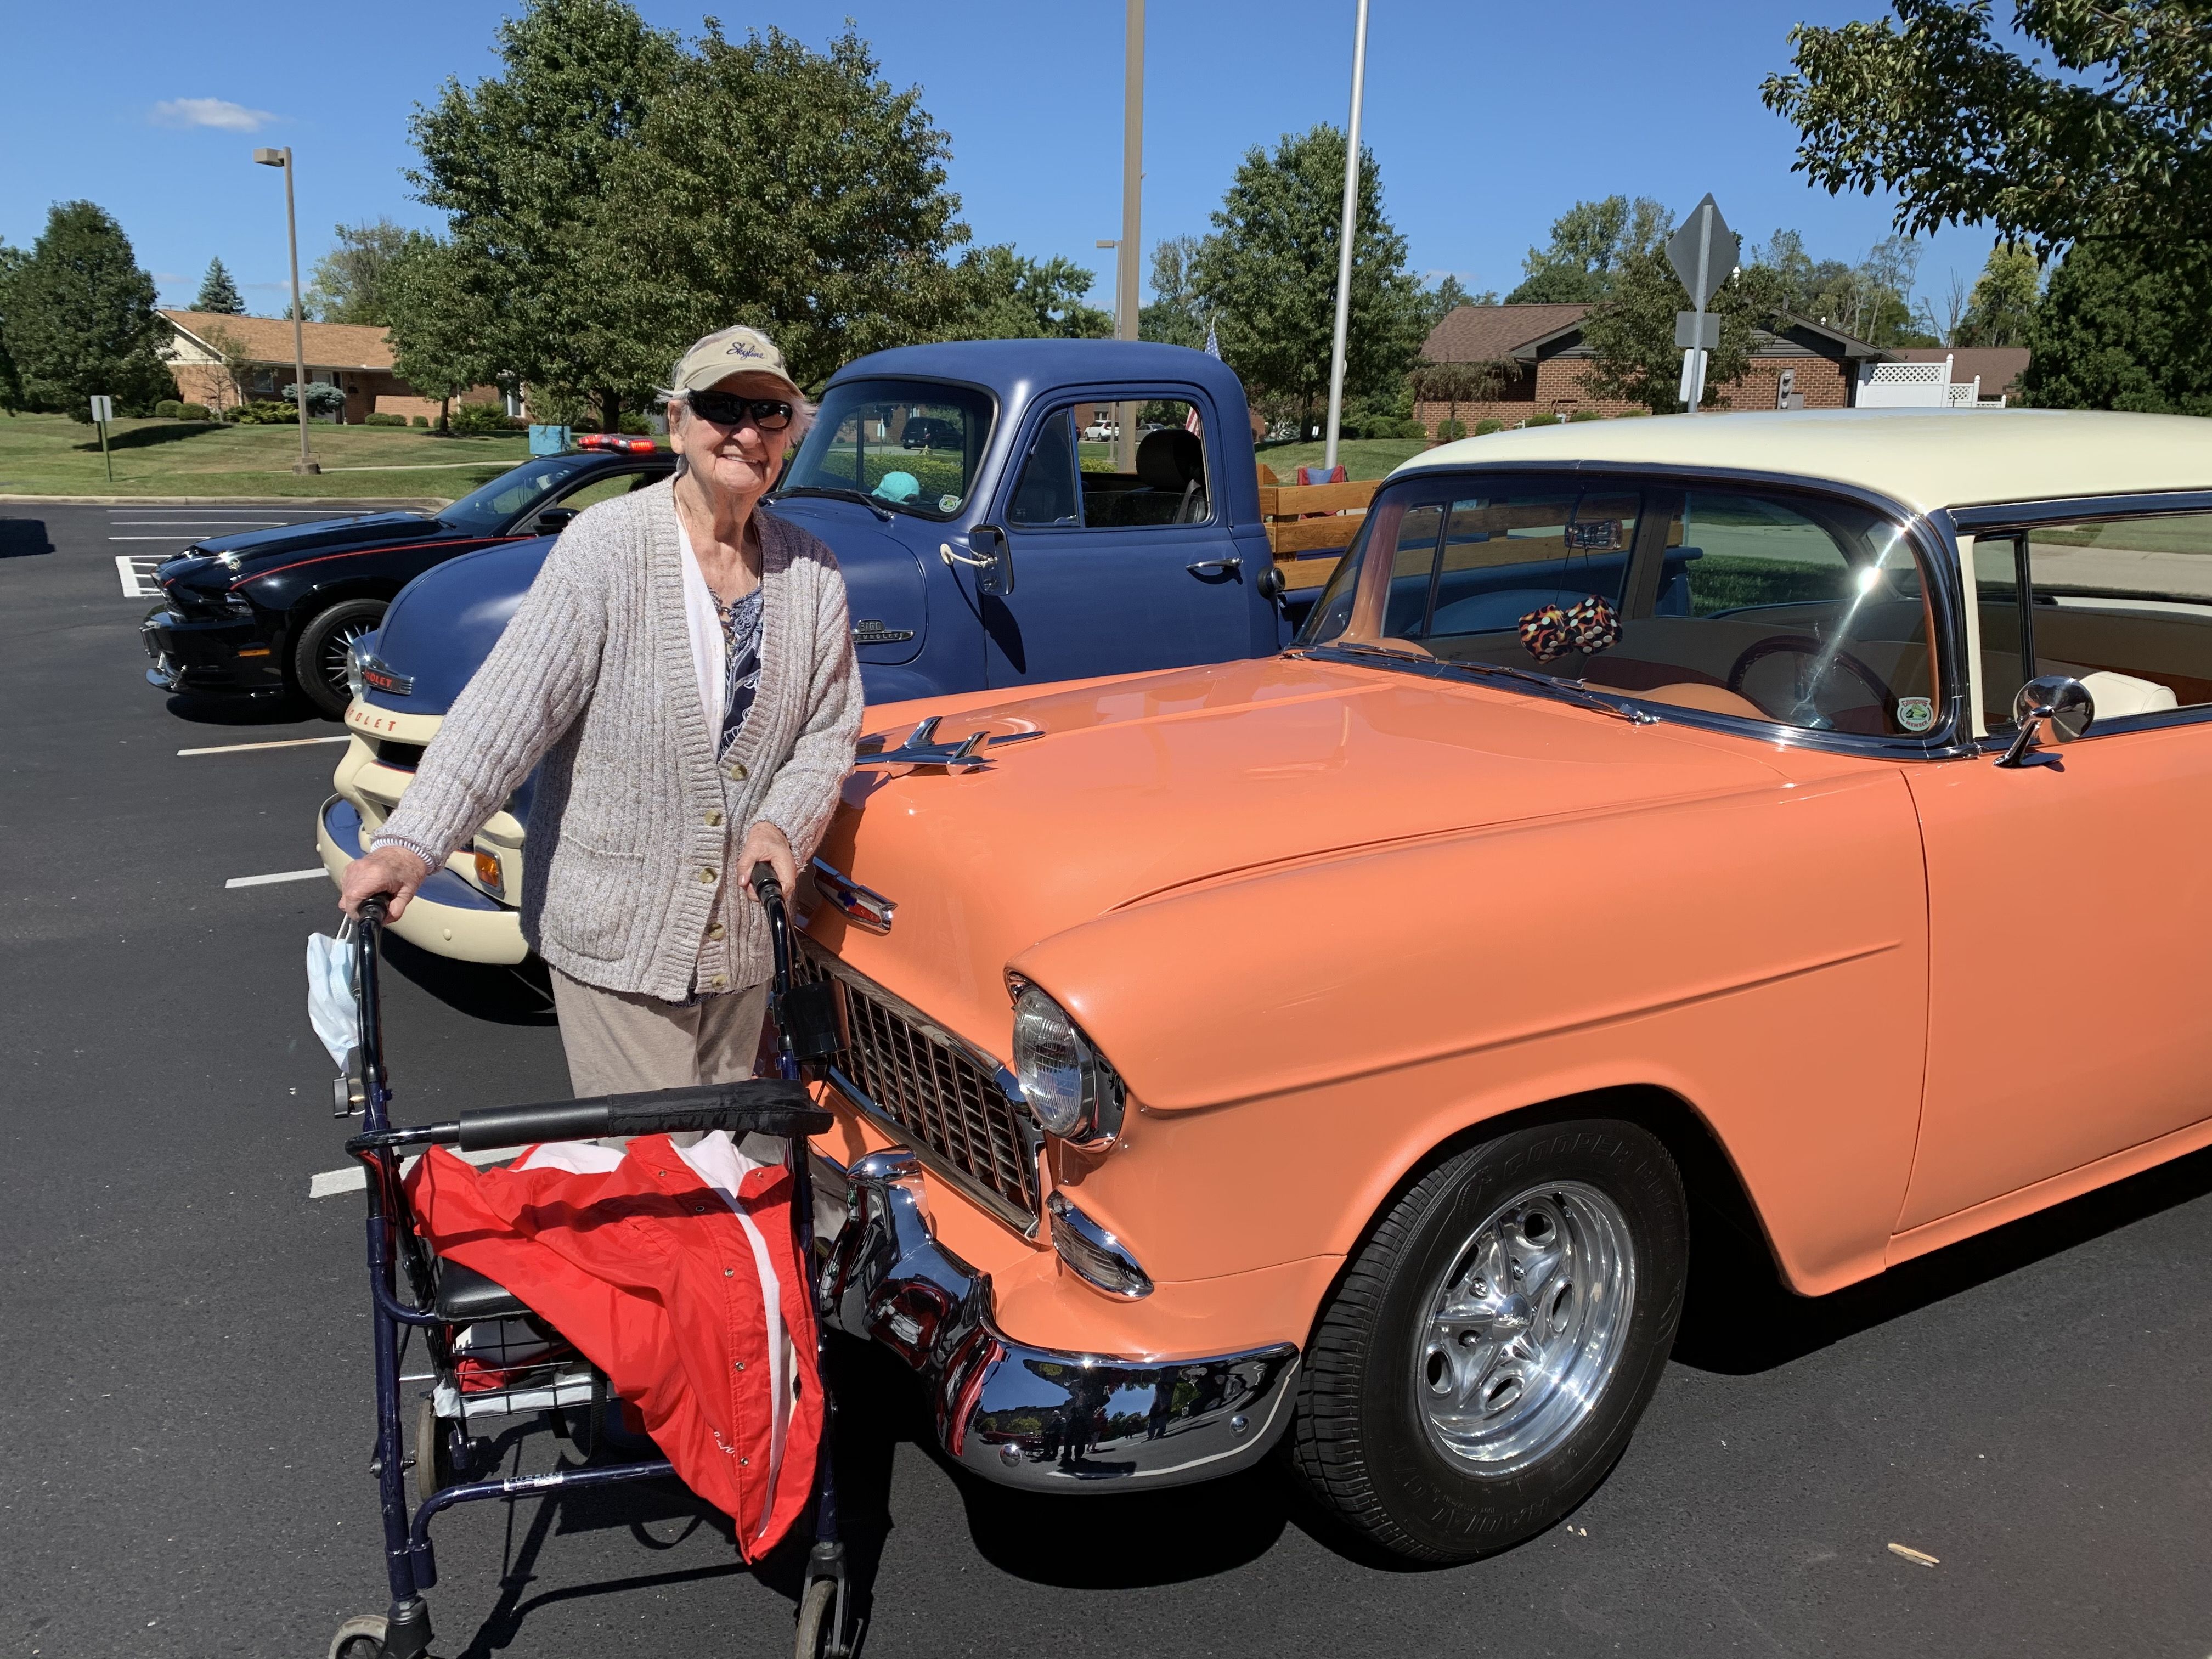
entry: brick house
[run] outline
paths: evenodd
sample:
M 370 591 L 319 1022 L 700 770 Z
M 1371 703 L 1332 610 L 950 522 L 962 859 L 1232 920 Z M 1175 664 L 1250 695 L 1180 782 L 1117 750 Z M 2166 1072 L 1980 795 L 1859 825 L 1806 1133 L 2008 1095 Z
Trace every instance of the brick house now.
M 296 374 L 293 326 L 290 320 L 167 309 L 157 313 L 170 331 L 159 349 L 177 386 L 179 399 L 222 409 L 239 401 L 277 401 Z M 308 322 L 302 325 L 308 381 L 335 385 L 346 394 L 343 422 L 357 424 L 370 412 L 438 418 L 440 401 L 421 396 L 396 374 L 386 329 L 377 326 Z M 472 387 L 456 402 L 496 403 L 503 396 L 495 386 Z M 226 349 L 216 342 L 233 343 L 241 349 L 245 366 L 234 386 Z
M 1511 371 L 1498 394 L 1489 400 L 1458 404 L 1457 417 L 1470 428 L 1486 417 L 1514 423 L 1538 413 L 1618 415 L 1643 411 L 1643 405 L 1595 397 L 1583 382 L 1594 354 L 1584 342 L 1582 325 L 1589 304 L 1465 305 L 1455 308 L 1435 325 L 1422 351 L 1433 362 L 1498 362 Z M 1794 317 L 1779 331 L 1758 330 L 1747 371 L 1717 392 L 1723 405 L 1738 409 L 1837 408 L 1851 405 L 1859 362 L 1891 360 L 1903 355 L 1867 343 L 1824 325 Z M 1418 401 L 1413 412 L 1432 434 L 1453 412 L 1448 403 Z

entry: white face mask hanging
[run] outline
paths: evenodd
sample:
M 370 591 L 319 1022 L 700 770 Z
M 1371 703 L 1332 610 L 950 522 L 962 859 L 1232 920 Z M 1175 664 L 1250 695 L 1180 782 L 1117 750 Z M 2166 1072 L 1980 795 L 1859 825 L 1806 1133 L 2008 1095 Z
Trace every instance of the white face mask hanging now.
M 349 1071 L 362 1040 L 357 992 L 353 921 L 346 921 L 335 938 L 317 933 L 310 934 L 307 945 L 306 965 L 308 985 L 308 1012 L 313 1029 L 342 1072 Z

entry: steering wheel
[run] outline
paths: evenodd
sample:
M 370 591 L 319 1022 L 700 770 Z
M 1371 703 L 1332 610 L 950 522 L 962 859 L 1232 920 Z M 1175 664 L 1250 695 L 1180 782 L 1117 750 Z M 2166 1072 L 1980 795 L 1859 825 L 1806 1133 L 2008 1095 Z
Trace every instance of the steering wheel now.
M 1808 635 L 1775 635 L 1752 645 L 1739 656 L 1726 678 L 1726 688 L 1765 709 L 1775 719 L 1815 730 L 1835 730 L 1835 719 L 1822 709 L 1817 699 L 1823 686 L 1839 670 L 1860 683 L 1879 711 L 1886 731 L 1895 722 L 1895 699 L 1886 682 L 1869 666 L 1849 653 Z M 1779 710 L 1770 708 L 1765 700 L 1743 690 L 1747 677 L 1759 663 L 1775 655 L 1799 657 L 1819 667 L 1811 682 L 1802 666 L 1796 676 L 1797 692 L 1794 707 Z

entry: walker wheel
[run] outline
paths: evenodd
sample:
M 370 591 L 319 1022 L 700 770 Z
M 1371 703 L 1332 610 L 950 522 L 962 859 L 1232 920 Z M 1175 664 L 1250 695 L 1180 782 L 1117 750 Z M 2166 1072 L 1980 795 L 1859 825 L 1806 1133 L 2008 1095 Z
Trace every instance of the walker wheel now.
M 384 1615 L 357 1615 L 344 1621 L 338 1628 L 328 1650 L 328 1659 L 381 1659 L 387 1623 Z
M 817 1578 L 808 1584 L 798 1613 L 796 1659 L 848 1659 L 853 1650 L 846 1643 L 837 1619 L 838 1583 L 831 1578 Z
M 416 1413 L 414 1456 L 410 1473 L 417 1504 L 424 1502 L 443 1487 L 453 1483 L 454 1476 L 447 1437 L 435 1410 L 434 1399 L 427 1395 L 420 1401 Z

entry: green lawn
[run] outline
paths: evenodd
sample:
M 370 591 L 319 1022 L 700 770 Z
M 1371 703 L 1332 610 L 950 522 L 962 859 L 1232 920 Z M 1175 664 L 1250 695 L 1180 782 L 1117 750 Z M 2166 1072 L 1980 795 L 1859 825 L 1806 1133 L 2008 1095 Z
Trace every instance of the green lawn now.
M 442 437 L 418 429 L 313 424 L 310 447 L 325 470 L 320 475 L 297 475 L 289 471 L 299 453 L 297 427 L 226 426 L 162 420 L 119 420 L 109 428 L 115 479 L 106 478 L 96 428 L 54 414 L 0 416 L 0 495 L 182 495 L 257 497 L 432 496 L 453 499 L 527 458 L 526 436 Z
M 1340 440 L 1337 457 L 1351 480 L 1380 479 L 1398 465 L 1431 447 L 1425 439 L 1392 439 L 1389 440 Z M 1320 441 L 1279 444 L 1261 448 L 1257 459 L 1270 468 L 1285 484 L 1294 482 L 1297 466 L 1322 465 L 1325 446 Z

